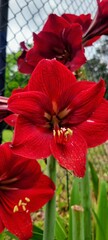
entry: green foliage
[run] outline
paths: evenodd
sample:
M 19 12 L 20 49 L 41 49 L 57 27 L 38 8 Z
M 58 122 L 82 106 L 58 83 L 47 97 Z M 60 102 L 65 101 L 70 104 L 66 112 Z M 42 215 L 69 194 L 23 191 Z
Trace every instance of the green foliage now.
M 79 179 L 75 178 L 71 194 L 70 209 L 69 234 L 69 240 L 76 240 L 74 239 L 85 240 L 83 239 L 91 240 L 92 231 L 91 230 L 91 206 L 90 187 L 90 181 L 89 177 L 88 166 L 87 169 L 85 177 L 83 179 Z
M 107 190 L 107 186 L 106 182 L 102 180 L 102 181 L 100 180 L 99 188 L 99 192 L 97 204 L 97 215 L 96 213 L 98 221 L 96 221 L 96 240 L 107 240 L 108 238 L 108 207 Z
M 17 60 L 20 53 L 19 51 L 18 53 L 14 53 L 10 54 L 7 55 L 6 64 L 6 73 L 5 90 L 4 95 L 8 97 L 10 96 L 12 91 L 16 88 L 20 87 L 24 87 L 26 85 L 29 78 L 29 76 L 19 73 L 18 69 L 17 68 Z
M 91 172 L 91 175 L 93 187 L 94 193 L 97 200 L 98 193 L 99 183 L 99 179 L 95 170 L 92 163 L 90 161 L 89 163 L 90 168 Z
M 66 224 L 66 223 L 63 218 L 62 218 L 58 215 L 56 216 L 56 220 L 55 235 L 55 240 L 66 240 L 67 239 Z
M 13 135 L 13 131 L 9 129 L 4 129 L 2 132 L 2 143 L 9 142 L 11 142 Z
M 107 61 L 108 57 L 108 38 L 105 38 L 102 44 L 101 45 L 101 50 L 100 47 L 95 49 L 96 51 L 96 52 L 93 57 L 92 59 L 88 60 L 86 64 L 85 65 L 86 73 L 88 78 L 95 81 L 95 82 L 100 81 L 98 80 L 102 77 L 105 80 L 106 84 L 106 91 L 105 96 L 107 100 L 108 98 L 108 59 Z
M 2 240 L 18 240 L 18 238 L 14 235 L 9 232 L 10 231 L 5 230 L 2 235 L 4 237 L 1 239 L 0 240 L 4 239 Z
M 38 227 L 35 225 L 33 227 L 33 237 L 29 240 L 42 240 L 43 238 L 43 230 Z
M 69 220 L 69 235 L 68 240 L 89 240 L 87 239 L 96 240 L 108 240 L 108 198 L 107 194 L 108 184 L 106 181 L 99 179 L 92 163 L 89 163 L 88 169 L 87 170 L 86 175 L 83 179 L 79 179 L 75 178 L 73 184 L 71 195 L 70 203 Z M 91 188 L 91 184 L 92 182 L 93 189 Z M 95 197 L 94 199 L 93 192 L 95 193 Z M 91 214 L 91 209 L 93 209 L 92 213 L 94 214 Z M 88 175 L 91 173 L 91 176 Z

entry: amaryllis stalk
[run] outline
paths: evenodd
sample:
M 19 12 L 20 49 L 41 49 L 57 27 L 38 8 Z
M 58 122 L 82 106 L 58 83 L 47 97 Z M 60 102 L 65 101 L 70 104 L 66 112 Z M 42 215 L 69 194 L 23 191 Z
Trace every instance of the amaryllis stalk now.
M 28 91 L 14 94 L 9 98 L 8 105 L 9 110 L 19 115 L 16 122 L 14 137 L 11 145 L 13 152 L 22 156 L 40 159 L 41 158 L 46 158 L 51 155 L 53 155 L 62 167 L 73 171 L 76 176 L 83 177 L 85 172 L 86 158 L 87 148 L 89 147 L 96 146 L 102 143 L 108 139 L 108 111 L 105 110 L 108 108 L 108 102 L 103 99 L 105 91 L 104 81 L 101 80 L 97 83 L 86 81 L 82 81 L 78 82 L 73 74 L 62 64 L 55 60 L 42 60 L 34 70 L 28 84 Z M 100 115 L 102 111 L 103 115 Z
M 33 32 L 33 39 L 34 43 L 32 48 L 31 49 L 27 49 L 24 42 L 21 43 L 21 48 L 22 46 L 23 51 L 21 55 L 18 59 L 18 66 L 19 70 L 23 73 L 29 73 L 31 74 L 33 70 L 41 59 L 52 59 L 54 58 L 59 61 L 63 64 L 67 66 L 71 71 L 75 71 L 76 70 L 87 61 L 86 60 L 84 53 L 84 49 L 82 45 L 82 28 L 80 24 L 75 22 L 72 23 L 74 24 L 69 24 L 67 20 L 66 20 L 62 17 L 60 17 L 55 14 L 50 14 L 42 30 L 42 31 L 37 34 Z
M 9 147 L 9 143 L 6 143 L 0 146 L 0 232 L 4 231 L 4 228 L 8 229 L 11 233 L 15 234 L 20 240 L 29 240 L 32 236 L 32 223 L 30 213 L 35 211 L 42 207 L 46 203 L 53 197 L 54 193 L 55 187 L 52 181 L 46 176 L 41 172 L 40 166 L 37 161 L 26 158 L 19 156 L 14 155 Z

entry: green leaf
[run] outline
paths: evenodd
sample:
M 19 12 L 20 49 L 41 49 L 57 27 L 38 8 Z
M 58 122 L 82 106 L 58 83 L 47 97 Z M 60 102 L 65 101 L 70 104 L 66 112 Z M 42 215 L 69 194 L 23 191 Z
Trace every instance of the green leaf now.
M 92 180 L 94 192 L 96 198 L 97 200 L 98 192 L 99 179 L 95 170 L 92 163 L 90 161 L 89 163 L 91 174 Z
M 101 182 L 100 180 L 99 189 L 99 193 L 98 200 L 97 205 L 98 203 L 97 213 L 97 217 L 98 221 L 96 221 L 96 240 L 107 240 L 108 238 L 108 208 L 107 191 L 107 185 L 105 181 L 103 179 Z
M 32 236 L 31 240 L 42 240 L 43 238 L 43 230 L 38 227 L 35 225 L 33 227 L 33 238 Z
M 4 232 L 4 236 L 3 240 L 6 239 L 6 236 L 8 236 L 12 239 L 10 240 L 18 240 L 18 238 L 14 235 L 8 231 L 6 229 Z M 7 238 L 7 239 L 8 239 L 9 238 Z
M 80 191 L 79 186 L 79 179 L 75 177 L 73 183 L 72 190 L 71 191 L 70 202 L 69 217 L 69 237 L 68 235 L 69 240 L 73 239 L 72 238 L 72 212 L 71 207 L 74 205 L 80 205 L 81 201 Z
M 81 199 L 82 195 L 81 184 L 82 179 L 76 178 L 74 178 L 73 187 L 72 187 L 70 203 L 69 216 L 69 234 L 68 239 L 70 240 L 74 240 L 74 238 L 75 240 L 74 235 L 77 236 L 79 235 L 77 235 L 80 229 L 80 237 L 82 237 L 78 239 L 84 240 L 84 213 L 79 211 L 74 211 L 74 206 L 79 206 L 79 209 L 82 208 L 82 204 Z
M 80 180 L 81 198 L 81 204 L 84 209 L 84 229 L 85 239 L 87 240 L 91 240 L 92 238 L 92 227 L 91 210 L 91 198 L 90 181 L 89 168 L 88 161 L 86 167 L 86 172 L 84 178 Z
M 82 240 L 86 239 L 84 237 L 84 210 L 82 206 L 77 205 L 73 205 L 71 209 L 72 213 L 72 234 L 71 238 L 68 239 L 70 240 L 74 240 L 79 239 L 77 240 Z
M 66 226 L 66 225 L 63 218 L 62 218 L 58 215 L 57 214 L 56 221 L 55 235 L 55 239 L 58 240 L 66 240 L 67 239 Z

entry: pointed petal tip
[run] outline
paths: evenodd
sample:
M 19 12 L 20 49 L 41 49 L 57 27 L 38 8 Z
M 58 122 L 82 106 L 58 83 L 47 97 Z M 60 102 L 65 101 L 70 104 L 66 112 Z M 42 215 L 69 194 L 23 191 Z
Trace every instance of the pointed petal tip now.
M 85 165 L 83 166 L 79 166 L 79 168 L 77 168 L 74 170 L 73 171 L 74 175 L 79 178 L 83 178 L 85 175 L 86 169 Z

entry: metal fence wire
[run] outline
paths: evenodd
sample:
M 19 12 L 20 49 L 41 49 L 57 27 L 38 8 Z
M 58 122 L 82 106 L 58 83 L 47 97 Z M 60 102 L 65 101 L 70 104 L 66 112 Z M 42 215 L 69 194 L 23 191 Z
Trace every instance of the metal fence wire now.
M 94 16 L 96 9 L 96 0 L 35 0 L 0 0 L 0 94 L 8 97 L 13 89 L 19 86 L 24 86 L 28 77 L 25 75 L 18 73 L 16 61 L 18 56 L 18 53 L 20 49 L 19 44 L 21 41 L 25 41 L 28 44 L 32 44 L 32 31 L 37 33 L 41 30 L 43 25 L 47 18 L 50 13 L 55 13 L 58 15 L 65 13 L 74 13 L 78 15 L 82 13 L 90 13 Z M 107 160 L 108 156 L 107 144 L 106 143 L 98 147 L 90 150 L 88 154 L 88 160 L 95 162 L 99 173 L 106 178 L 108 177 L 106 175 L 108 168 Z M 92 58 L 96 51 L 96 48 L 99 47 L 101 52 L 101 41 L 99 41 L 97 46 L 95 43 L 94 46 L 87 49 L 87 56 L 89 59 Z M 0 125 L 0 130 L 2 133 L 2 141 L 5 141 L 5 137 L 10 140 L 10 135 L 6 136 L 6 130 L 7 126 L 4 126 L 2 122 Z M 66 180 L 66 172 L 64 171 L 60 174 L 58 174 L 58 182 L 64 184 L 65 180 L 63 180 L 63 175 Z M 62 195 L 63 200 L 66 196 L 62 194 L 62 190 L 59 183 L 59 188 L 58 190 Z M 64 201 L 61 202 L 62 206 L 65 207 Z M 93 76 L 89 73 L 89 78 Z M 65 189 L 65 184 L 61 186 Z M 101 77 L 101 71 L 100 74 Z

